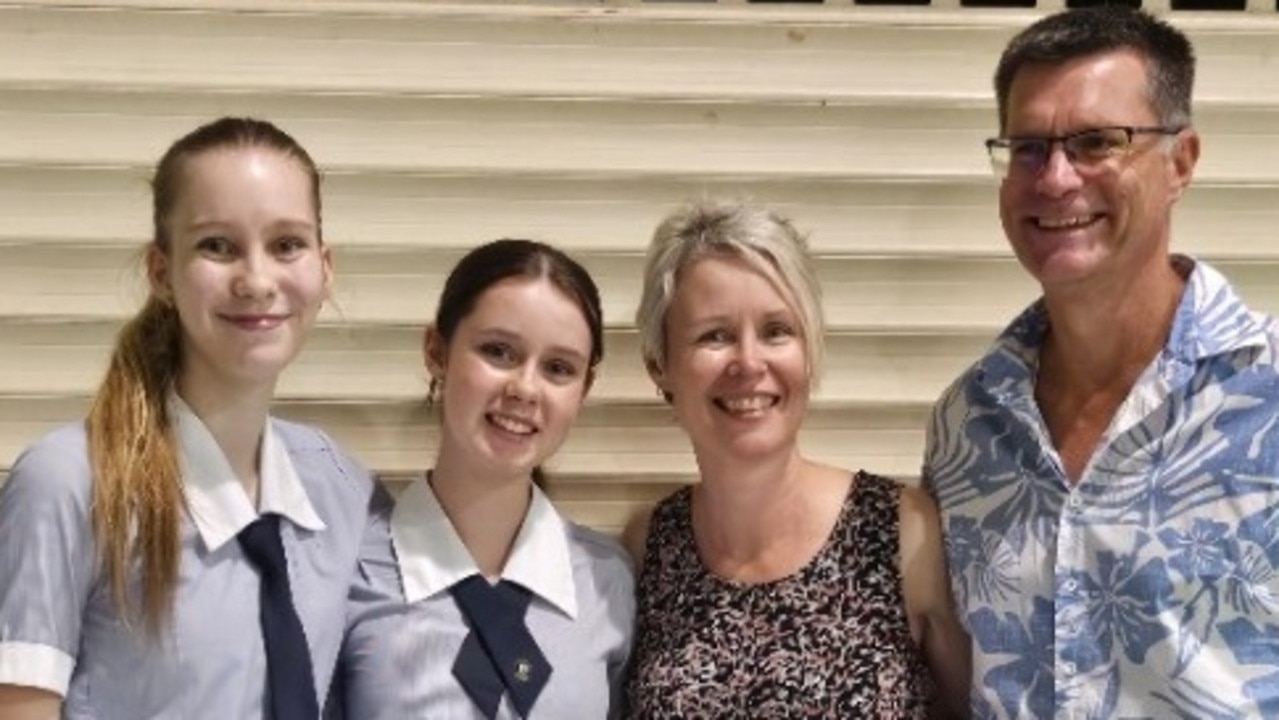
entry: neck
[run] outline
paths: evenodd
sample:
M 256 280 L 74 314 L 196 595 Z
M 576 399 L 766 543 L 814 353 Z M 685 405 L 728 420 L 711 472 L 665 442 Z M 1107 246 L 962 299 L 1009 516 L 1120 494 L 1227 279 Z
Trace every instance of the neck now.
M 737 462 L 708 461 L 699 454 L 700 482 L 693 487 L 693 520 L 695 531 L 706 547 L 721 556 L 754 557 L 776 542 L 779 533 L 799 526 L 786 518 L 803 515 L 808 489 L 801 480 L 812 464 L 800 457 L 797 447 L 788 452 L 765 461 Z
M 1085 288 L 1072 288 L 1045 293 L 1044 300 L 1050 320 L 1050 330 L 1040 358 L 1040 379 L 1086 392 L 1119 386 L 1126 391 L 1165 344 L 1186 283 L 1165 257 L 1162 262 L 1137 276 L 1135 280 Z
M 251 393 L 239 392 L 231 393 L 218 391 L 179 379 L 177 393 L 207 428 L 227 459 L 253 505 L 257 506 L 259 485 L 259 458 L 261 442 L 272 396 L 272 387 Z
M 439 503 L 482 574 L 492 580 L 500 576 L 531 503 L 532 480 L 527 476 L 519 476 L 495 482 L 461 463 L 446 449 L 442 449 L 430 477 L 431 486 Z

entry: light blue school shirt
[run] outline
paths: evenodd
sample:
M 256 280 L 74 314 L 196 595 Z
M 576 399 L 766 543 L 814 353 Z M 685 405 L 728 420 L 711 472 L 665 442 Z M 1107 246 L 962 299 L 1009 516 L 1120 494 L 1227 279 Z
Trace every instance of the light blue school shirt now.
M 452 674 L 453 664 L 469 629 L 448 588 L 479 571 L 425 478 L 419 478 L 399 496 L 382 541 L 369 543 L 360 562 L 362 579 L 352 597 L 352 622 L 342 653 L 339 672 L 348 720 L 480 720 L 484 717 Z M 521 585 L 533 593 L 526 617 L 528 628 L 553 669 L 529 716 L 533 720 L 602 720 L 620 715 L 621 684 L 630 650 L 634 612 L 633 579 L 629 558 L 615 540 L 562 519 L 540 489 L 533 488 L 530 505 L 501 577 Z M 503 720 L 519 718 L 504 692 L 496 718 Z
M 169 406 L 179 447 L 185 505 L 180 532 L 181 555 L 172 624 L 159 639 L 148 638 L 140 622 L 127 627 L 117 614 L 107 578 L 101 573 L 91 523 L 92 487 L 86 433 L 82 423 L 59 428 L 35 443 L 19 457 L 0 493 L 0 683 L 43 688 L 64 696 L 63 719 L 220 720 L 265 717 L 265 653 L 260 631 L 258 572 L 242 554 L 235 535 L 261 513 L 278 512 L 294 601 L 309 643 L 319 703 L 325 700 L 345 622 L 345 603 L 367 519 L 371 485 L 368 475 L 319 430 L 270 418 L 261 445 L 259 510 L 254 508 L 207 428 L 176 395 Z M 134 572 L 130 590 L 140 598 L 141 578 Z
M 1279 328 L 1271 317 L 1249 310 L 1223 276 L 1206 264 L 1177 256 L 1173 266 L 1188 280 L 1165 345 L 1136 382 L 1076 483 L 1069 482 L 1033 395 L 1039 357 L 1049 326 L 1042 302 L 1034 304 L 1003 333 L 992 348 L 940 398 L 928 435 L 925 470 L 941 508 L 953 587 L 961 616 L 973 636 L 973 717 L 999 719 L 1109 720 L 1113 718 L 1279 718 Z

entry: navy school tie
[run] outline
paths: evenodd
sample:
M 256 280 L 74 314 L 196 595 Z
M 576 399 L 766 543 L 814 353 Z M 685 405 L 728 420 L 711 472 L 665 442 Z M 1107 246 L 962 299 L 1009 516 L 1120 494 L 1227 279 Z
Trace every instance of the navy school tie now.
M 266 513 L 239 532 L 238 539 L 245 555 L 260 571 L 260 620 L 267 661 L 267 694 L 269 705 L 269 717 L 275 720 L 317 720 L 319 712 L 309 650 L 304 631 L 293 602 L 284 550 L 280 534 L 278 515 Z
M 450 591 L 471 629 L 459 652 L 452 671 L 478 708 L 490 719 L 496 716 L 504 689 L 508 693 L 513 707 L 520 717 L 527 718 L 540 693 L 549 679 L 552 669 L 525 624 L 525 616 L 532 597 L 528 590 L 506 580 L 493 585 L 479 575 L 473 575 L 452 586 Z

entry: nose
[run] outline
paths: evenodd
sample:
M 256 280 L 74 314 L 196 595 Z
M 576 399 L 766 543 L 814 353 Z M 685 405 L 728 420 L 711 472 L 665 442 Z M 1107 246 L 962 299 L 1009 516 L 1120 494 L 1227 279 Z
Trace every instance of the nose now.
M 1078 171 L 1070 159 L 1062 143 L 1053 143 L 1050 147 L 1042 168 L 1036 178 L 1036 190 L 1042 195 L 1053 198 L 1057 198 L 1079 189 L 1082 183 L 1082 179 Z
M 537 400 L 537 377 L 536 368 L 529 362 L 513 370 L 508 378 L 505 390 L 506 397 L 519 402 L 532 403 Z
M 273 296 L 276 289 L 273 262 L 266 252 L 255 248 L 245 253 L 238 263 L 232 289 L 235 296 L 242 299 L 268 298 Z
M 765 365 L 764 354 L 762 344 L 754 332 L 743 332 L 734 348 L 734 356 L 730 361 L 727 371 L 731 377 L 750 377 L 763 372 Z

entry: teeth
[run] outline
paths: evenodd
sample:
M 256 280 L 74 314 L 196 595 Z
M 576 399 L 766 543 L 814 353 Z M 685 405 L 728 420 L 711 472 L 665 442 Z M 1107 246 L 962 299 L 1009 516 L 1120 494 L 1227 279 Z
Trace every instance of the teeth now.
M 517 434 L 532 434 L 535 429 L 532 424 L 517 419 L 504 416 L 494 415 L 490 415 L 489 418 L 491 422 L 500 428 L 509 432 Z
M 732 412 L 745 413 L 761 411 L 773 405 L 775 401 L 774 397 L 770 395 L 754 395 L 745 397 L 726 398 L 721 400 L 722 405 L 728 410 Z
M 1092 221 L 1096 217 L 1093 215 L 1085 215 L 1061 218 L 1047 218 L 1041 217 L 1037 219 L 1038 225 L 1041 227 L 1051 229 L 1061 229 L 1082 226 Z

